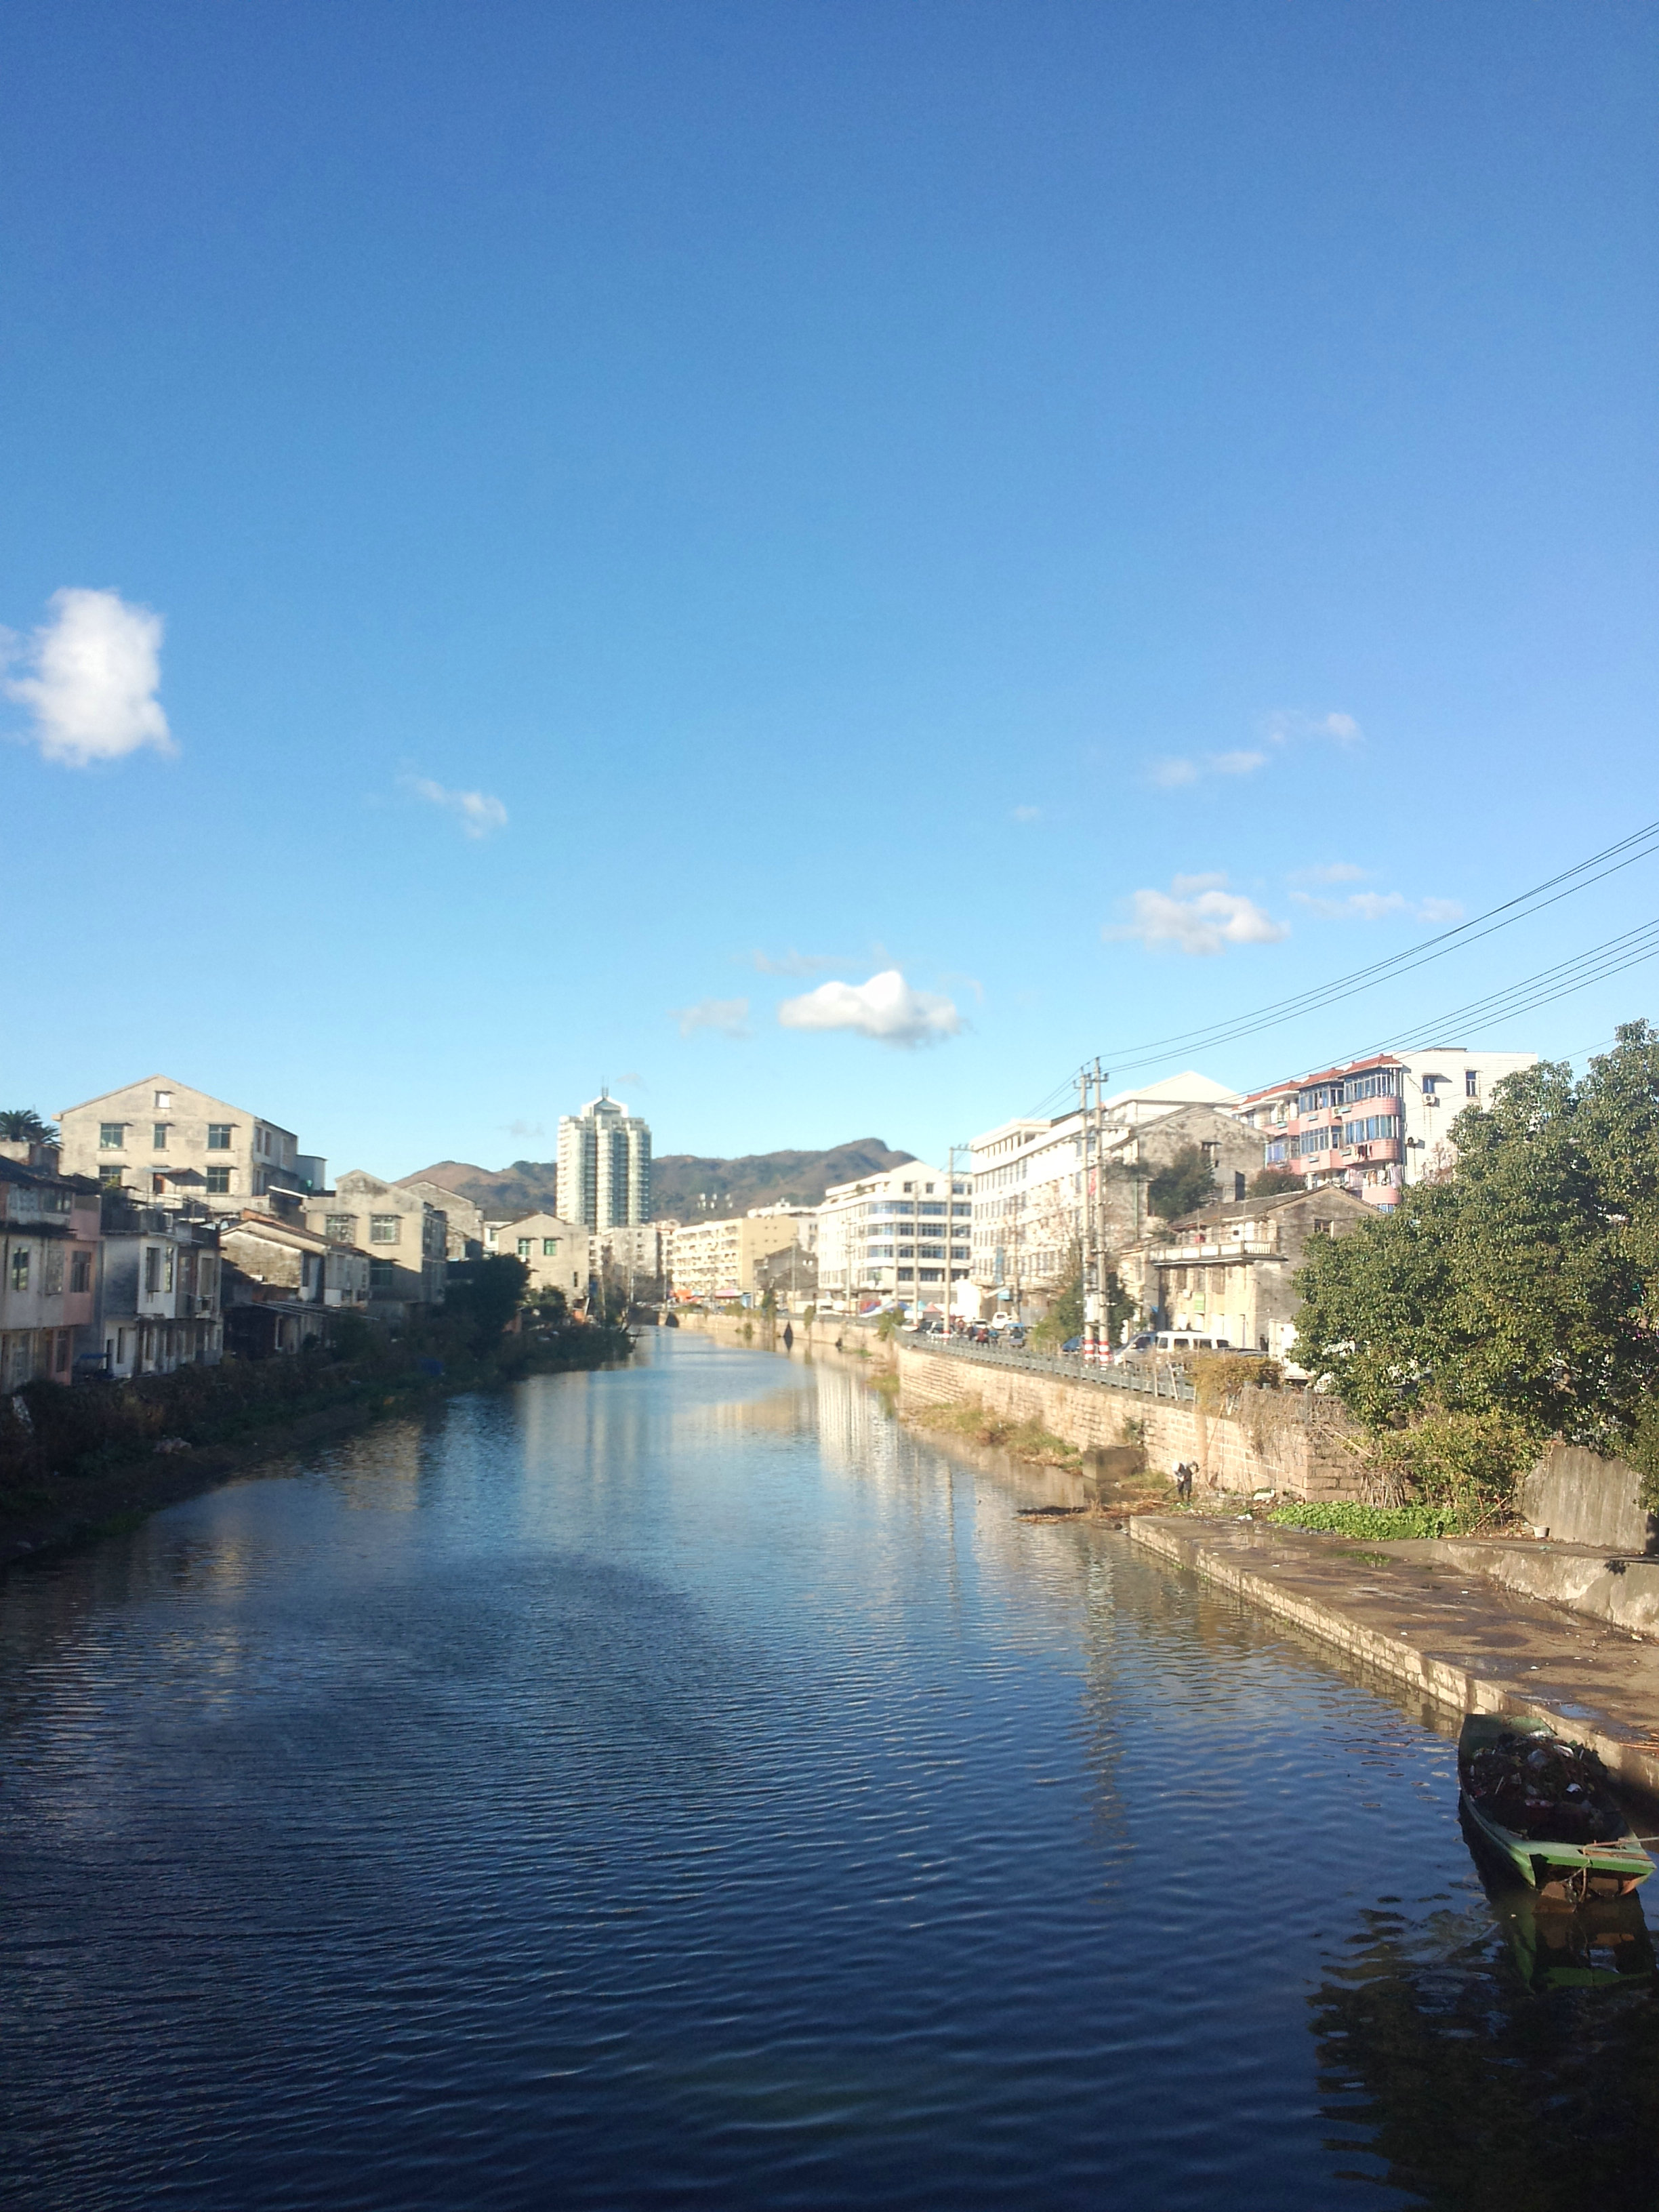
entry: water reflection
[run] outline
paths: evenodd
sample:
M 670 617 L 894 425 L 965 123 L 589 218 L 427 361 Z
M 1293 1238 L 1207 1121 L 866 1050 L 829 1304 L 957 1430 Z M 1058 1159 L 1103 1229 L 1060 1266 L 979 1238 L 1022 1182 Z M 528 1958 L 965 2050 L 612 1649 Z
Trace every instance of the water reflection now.
M 1653 1941 L 1638 1895 L 1590 1902 L 1575 1910 L 1541 1900 L 1492 1854 L 1466 1818 L 1462 1825 L 1485 1894 L 1464 1906 L 1415 1915 L 1380 1906 L 1367 1911 L 1312 2002 L 1325 2118 L 1343 2131 L 1336 2139 L 1377 2162 L 1378 2175 L 1419 2203 L 1449 2212 L 1583 2212 L 1605 2191 L 1607 2203 L 1651 2203 L 1659 2167 L 1659 1998 Z

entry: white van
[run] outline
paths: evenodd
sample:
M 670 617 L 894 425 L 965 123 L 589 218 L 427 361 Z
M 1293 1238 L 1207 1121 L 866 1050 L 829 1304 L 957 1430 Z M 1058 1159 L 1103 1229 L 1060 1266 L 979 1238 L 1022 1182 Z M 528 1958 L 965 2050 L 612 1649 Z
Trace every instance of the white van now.
M 1228 1339 L 1182 1332 L 1159 1331 L 1154 1340 L 1154 1347 L 1160 1352 L 1182 1351 L 1230 1351 L 1233 1348 Z

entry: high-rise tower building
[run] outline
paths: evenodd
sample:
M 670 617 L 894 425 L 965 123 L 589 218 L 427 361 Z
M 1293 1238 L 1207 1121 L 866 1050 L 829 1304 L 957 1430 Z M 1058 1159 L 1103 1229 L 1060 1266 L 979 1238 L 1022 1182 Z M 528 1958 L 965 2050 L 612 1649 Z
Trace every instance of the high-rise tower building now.
M 578 1115 L 561 1117 L 558 1133 L 557 1192 L 560 1214 L 598 1231 L 645 1223 L 651 1217 L 651 1137 L 648 1124 L 603 1092 Z

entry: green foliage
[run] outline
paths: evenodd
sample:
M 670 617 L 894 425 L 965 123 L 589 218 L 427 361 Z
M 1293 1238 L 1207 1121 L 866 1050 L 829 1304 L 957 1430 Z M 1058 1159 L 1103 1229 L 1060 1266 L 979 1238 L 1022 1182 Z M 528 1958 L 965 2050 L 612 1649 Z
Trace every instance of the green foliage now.
M 1169 1164 L 1152 1176 L 1147 1187 L 1148 1204 L 1152 1213 L 1167 1220 L 1176 1219 L 1215 1199 L 1217 1189 L 1213 1172 L 1200 1145 L 1194 1144 L 1180 1148 Z
M 1616 1044 L 1576 1083 L 1566 1064 L 1545 1064 L 1505 1079 L 1488 1107 L 1469 1106 L 1452 1125 L 1460 1159 L 1449 1176 L 1406 1190 L 1398 1208 L 1341 1238 L 1313 1240 L 1298 1277 L 1297 1360 L 1329 1374 L 1345 1405 L 1376 1431 L 1430 1415 L 1503 1413 L 1516 1425 L 1510 1441 L 1526 1450 L 1551 1434 L 1610 1455 L 1634 1455 L 1650 1477 L 1659 1473 L 1659 1433 L 1651 1408 L 1659 1382 L 1659 1304 L 1648 1287 L 1659 1283 L 1659 1032 L 1638 1022 L 1620 1027 Z
M 1382 1441 L 1381 1462 L 1398 1474 L 1418 1500 L 1481 1516 L 1492 1513 L 1510 1499 L 1518 1478 L 1536 1457 L 1539 1439 L 1529 1425 L 1498 1407 L 1456 1412 L 1432 1407 L 1414 1418 L 1405 1430 L 1387 1432 Z
M 1251 1198 L 1266 1198 L 1285 1194 L 1300 1190 L 1304 1187 L 1304 1177 L 1288 1165 L 1275 1164 L 1263 1167 L 1250 1181 L 1247 1189 Z
M 46 1121 L 33 1109 L 0 1109 L 0 1140 L 16 1141 L 54 1141 L 58 1133 L 55 1125 Z
M 526 1301 L 526 1310 L 535 1316 L 542 1327 L 563 1327 L 569 1319 L 568 1302 L 564 1291 L 556 1285 L 546 1285 L 532 1292 Z
M 763 1318 L 768 1322 L 775 1322 L 778 1309 L 778 1304 L 775 1288 L 769 1284 L 763 1296 L 760 1310 Z
M 809 1304 L 804 1310 L 802 1316 L 803 1327 L 805 1331 L 810 1333 L 813 1328 L 817 1310 L 815 1304 Z
M 1085 1326 L 1085 1307 L 1081 1249 L 1074 1244 L 1071 1252 L 1069 1272 L 1065 1285 L 1054 1299 L 1046 1316 L 1030 1332 L 1032 1345 L 1041 1349 L 1054 1350 L 1082 1333 Z M 1139 1310 L 1134 1299 L 1124 1291 L 1116 1273 L 1108 1271 L 1106 1290 L 1106 1314 L 1103 1325 L 1109 1341 L 1116 1342 L 1123 1323 L 1133 1320 Z
M 1468 1510 L 1445 1505 L 1416 1505 L 1389 1509 L 1357 1504 L 1307 1503 L 1279 1505 L 1267 1517 L 1272 1523 L 1366 1540 L 1396 1540 L 1440 1537 L 1462 1533 L 1476 1523 L 1480 1516 Z
M 516 1255 L 498 1255 L 472 1262 L 467 1273 L 453 1277 L 447 1289 L 445 1318 L 463 1326 L 474 1352 L 485 1357 L 497 1346 L 523 1301 L 531 1271 Z
M 881 1315 L 877 1326 L 877 1334 L 879 1340 L 884 1343 L 891 1342 L 901 1325 L 901 1316 L 896 1309 L 890 1308 Z

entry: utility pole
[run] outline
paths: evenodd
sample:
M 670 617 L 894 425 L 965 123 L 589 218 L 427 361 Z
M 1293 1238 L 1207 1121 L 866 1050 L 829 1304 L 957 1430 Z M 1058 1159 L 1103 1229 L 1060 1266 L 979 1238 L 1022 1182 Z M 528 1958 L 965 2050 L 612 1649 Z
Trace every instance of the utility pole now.
M 1080 1070 L 1078 1078 L 1081 1120 L 1080 1143 L 1084 1189 L 1084 1222 L 1082 1275 L 1085 1312 L 1083 1354 L 1085 1363 L 1096 1364 L 1109 1357 L 1109 1306 L 1103 1244 L 1103 1088 L 1106 1074 L 1097 1057 Z

